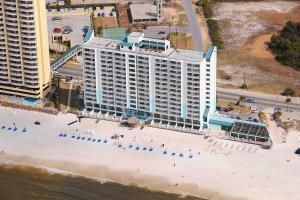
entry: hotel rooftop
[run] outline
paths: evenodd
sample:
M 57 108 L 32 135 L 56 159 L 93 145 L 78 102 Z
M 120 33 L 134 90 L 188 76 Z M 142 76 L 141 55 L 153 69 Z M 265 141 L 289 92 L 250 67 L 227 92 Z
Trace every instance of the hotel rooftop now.
M 144 54 L 149 54 L 153 55 L 166 57 L 180 60 L 195 61 L 195 62 L 203 60 L 205 55 L 201 52 L 193 51 L 189 50 L 177 49 L 171 48 L 170 41 L 164 38 L 159 39 L 155 38 L 145 37 L 144 33 L 138 32 L 132 32 L 125 38 L 122 41 L 107 39 L 96 37 L 91 38 L 84 46 L 92 46 L 100 48 L 127 51 L 136 52 Z

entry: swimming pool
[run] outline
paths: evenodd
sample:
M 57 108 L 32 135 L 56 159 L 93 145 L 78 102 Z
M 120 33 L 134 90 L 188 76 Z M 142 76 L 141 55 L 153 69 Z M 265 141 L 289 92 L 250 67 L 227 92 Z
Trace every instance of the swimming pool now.
M 36 104 L 38 99 L 32 98 L 26 98 L 23 102 L 24 105 L 32 106 L 32 105 Z

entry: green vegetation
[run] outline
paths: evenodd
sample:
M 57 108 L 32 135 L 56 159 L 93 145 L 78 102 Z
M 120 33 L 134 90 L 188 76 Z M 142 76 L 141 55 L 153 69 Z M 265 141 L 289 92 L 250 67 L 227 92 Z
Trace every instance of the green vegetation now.
M 212 19 L 213 15 L 213 10 L 212 8 L 214 0 L 198 0 L 196 3 L 197 6 L 201 6 L 203 9 L 204 14 L 205 16 L 209 31 L 209 34 L 212 41 L 213 45 L 216 45 L 219 49 L 223 49 L 224 47 L 224 43 L 222 39 L 221 34 L 220 28 L 218 23 L 216 20 Z
M 267 115 L 263 112 L 262 111 L 258 113 L 258 116 L 260 120 L 261 121 L 267 125 L 268 124 L 268 120 Z
M 276 113 L 275 111 L 272 115 L 273 119 L 276 121 L 280 120 L 281 116 L 282 116 L 282 112 L 278 111 Z
M 239 87 L 242 89 L 247 89 L 248 87 L 248 85 L 247 84 L 243 84 Z
M 295 90 L 291 88 L 287 88 L 283 91 L 282 95 L 285 96 L 295 96 Z
M 290 66 L 296 69 L 296 70 L 300 70 L 300 23 L 298 23 L 288 22 L 282 30 L 278 33 L 273 35 L 269 44 L 268 45 L 269 47 L 276 56 L 276 60 L 284 65 Z

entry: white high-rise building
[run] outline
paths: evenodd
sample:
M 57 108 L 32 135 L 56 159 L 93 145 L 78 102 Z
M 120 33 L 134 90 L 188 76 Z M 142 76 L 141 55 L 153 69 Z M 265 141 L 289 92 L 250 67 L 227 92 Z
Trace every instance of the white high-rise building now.
M 10 94 L 27 97 L 41 98 L 45 94 L 50 82 L 50 70 L 49 51 L 46 13 L 45 2 L 44 0 L 0 0 L 0 93 Z
M 146 38 L 143 33 L 133 32 L 124 41 L 117 41 L 106 39 L 93 37 L 88 42 L 83 45 L 83 55 L 85 103 L 86 108 L 85 112 L 101 115 L 130 116 L 134 115 L 146 119 L 158 124 L 164 124 L 168 126 L 191 128 L 200 130 L 207 126 L 210 115 L 214 113 L 216 108 L 216 65 L 217 47 L 210 47 L 207 53 L 171 48 L 169 40 L 163 39 Z

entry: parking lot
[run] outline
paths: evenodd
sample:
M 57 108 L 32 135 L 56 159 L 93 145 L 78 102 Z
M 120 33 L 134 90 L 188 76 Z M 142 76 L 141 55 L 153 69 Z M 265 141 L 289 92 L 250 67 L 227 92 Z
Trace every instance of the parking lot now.
M 90 26 L 90 17 L 86 16 L 63 16 L 59 17 L 62 19 L 58 20 L 52 20 L 53 16 L 48 16 L 48 29 L 49 41 L 50 45 L 52 43 L 52 39 L 53 33 L 54 28 L 59 28 L 63 30 L 63 27 L 69 26 L 72 30 L 73 31 L 68 34 L 67 34 L 70 39 L 71 43 L 71 47 L 76 45 L 80 45 L 83 44 L 83 37 L 84 33 L 83 30 L 84 26 Z
M 256 122 L 259 122 L 259 119 L 258 115 L 259 113 L 263 108 L 253 102 L 245 102 L 245 105 L 241 104 L 238 106 L 233 100 L 232 102 L 224 100 L 218 100 L 218 102 L 217 111 L 219 115 L 228 117 L 238 119 Z

